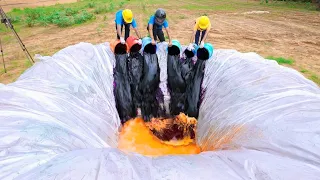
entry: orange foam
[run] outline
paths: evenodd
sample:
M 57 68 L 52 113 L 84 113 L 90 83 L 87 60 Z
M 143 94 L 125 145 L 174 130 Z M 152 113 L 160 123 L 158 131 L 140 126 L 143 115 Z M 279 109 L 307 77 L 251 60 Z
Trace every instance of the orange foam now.
M 201 150 L 206 151 L 214 151 L 220 149 L 225 149 L 226 146 L 228 148 L 226 149 L 231 149 L 230 144 L 231 146 L 232 142 L 235 138 L 237 136 L 243 131 L 243 127 L 241 126 L 233 126 L 218 133 L 213 132 L 210 139 L 210 136 L 202 140 L 202 144 L 201 145 L 203 149 Z M 215 138 L 212 138 L 213 137 Z
M 189 154 L 197 154 L 201 152 L 200 148 L 193 142 L 194 140 L 189 137 L 185 137 L 181 140 L 162 141 L 153 134 L 144 122 L 142 118 L 138 117 L 126 122 L 122 128 L 119 138 L 118 144 L 118 148 L 126 152 L 134 152 L 139 153 L 143 155 L 154 156 L 168 155 Z

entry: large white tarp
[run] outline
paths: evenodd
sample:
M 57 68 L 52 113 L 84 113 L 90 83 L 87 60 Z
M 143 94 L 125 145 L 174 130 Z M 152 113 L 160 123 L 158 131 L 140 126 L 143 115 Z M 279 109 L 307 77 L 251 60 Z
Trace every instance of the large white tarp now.
M 77 180 L 94 179 L 104 180 L 109 179 L 214 179 L 225 180 L 248 179 L 277 180 L 288 179 L 315 180 L 320 178 L 320 90 L 318 86 L 294 70 L 280 66 L 274 61 L 267 60 L 254 53 L 241 53 L 234 50 L 215 50 L 213 55 L 206 63 L 205 76 L 202 85 L 204 96 L 200 109 L 198 125 L 197 142 L 205 151 L 198 155 L 168 156 L 153 158 L 135 154 L 126 154 L 117 149 L 117 140 L 120 123 L 113 94 L 113 75 L 114 57 L 107 43 L 96 45 L 81 43 L 63 49 L 52 56 L 38 57 L 38 62 L 24 73 L 16 82 L 6 85 L 0 84 L 0 180 L 15 179 L 50 179 L 54 180 L 73 179 Z M 161 86 L 167 102 L 170 98 L 166 90 L 166 44 L 160 44 L 158 53 L 161 70 Z

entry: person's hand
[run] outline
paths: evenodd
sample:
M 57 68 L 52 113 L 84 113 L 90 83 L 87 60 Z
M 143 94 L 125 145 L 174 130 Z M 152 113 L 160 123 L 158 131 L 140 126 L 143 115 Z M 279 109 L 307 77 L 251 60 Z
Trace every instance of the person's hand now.
M 170 40 L 168 46 L 171 47 L 172 46 L 172 42 Z
M 187 50 L 192 51 L 194 48 L 193 44 L 191 42 L 187 48 Z
M 139 46 L 140 45 L 142 44 L 142 40 L 140 38 L 138 41 Z
M 125 41 L 123 37 L 120 37 L 120 42 L 121 44 L 125 44 Z
M 200 46 L 198 47 L 203 48 L 204 46 L 204 41 L 201 41 Z
M 154 39 L 152 39 L 151 43 L 153 44 L 151 45 L 156 45 L 156 43 Z

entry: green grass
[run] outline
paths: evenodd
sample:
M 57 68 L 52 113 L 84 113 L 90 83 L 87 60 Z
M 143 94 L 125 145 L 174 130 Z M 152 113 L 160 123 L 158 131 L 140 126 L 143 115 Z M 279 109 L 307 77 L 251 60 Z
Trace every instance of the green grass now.
M 96 3 L 94 2 L 89 2 L 87 5 L 88 8 L 92 8 L 96 7 Z
M 291 9 L 298 9 L 310 11 L 315 11 L 316 9 L 316 5 L 310 2 L 296 2 L 288 0 L 286 1 L 270 1 L 267 3 L 264 2 L 266 1 L 261 1 L 260 5 L 265 6 L 273 8 Z
M 309 79 L 316 83 L 316 84 L 320 85 L 320 77 L 316 74 L 306 69 L 302 68 L 300 70 L 301 74 L 302 73 Z
M 11 19 L 13 24 L 20 26 L 26 26 L 30 27 L 39 26 L 47 26 L 51 24 L 57 25 L 59 27 L 66 27 L 85 23 L 95 19 L 96 18 L 94 14 L 99 14 L 115 12 L 119 8 L 123 8 L 128 1 L 101 0 L 83 0 L 74 3 L 66 4 L 58 4 L 51 6 L 31 8 L 27 8 L 23 9 L 14 8 L 11 12 L 7 13 Z M 6 32 L 5 28 L 0 28 L 0 32 Z
M 25 17 L 25 21 L 26 25 L 30 27 L 37 26 L 46 26 L 50 24 L 54 24 L 60 27 L 65 27 L 70 26 L 76 24 L 80 24 L 90 20 L 94 18 L 94 15 L 86 10 L 85 9 L 81 10 L 77 8 L 63 8 L 65 7 L 54 9 L 55 8 L 39 7 L 37 8 L 32 9 L 30 8 L 26 8 L 24 17 Z
M 110 6 L 105 5 L 103 6 L 99 6 L 95 8 L 93 12 L 96 14 L 101 14 L 110 12 L 114 12 L 115 11 L 115 7 L 114 3 L 111 2 L 109 5 Z
M 114 12 L 115 8 L 115 6 L 113 2 L 112 1 L 109 5 L 108 10 L 108 12 Z
M 104 15 L 103 17 L 103 21 L 107 21 L 108 19 L 107 15 Z
M 311 80 L 319 85 L 320 85 L 320 77 L 315 74 L 313 74 L 308 78 Z
M 6 67 L 7 73 L 11 74 L 10 73 L 10 72 L 18 68 L 19 68 L 20 64 L 19 63 L 21 62 L 17 61 L 14 61 L 10 62 L 10 64 L 7 64 L 6 62 Z
M 178 19 L 179 18 L 180 19 L 184 19 L 188 18 L 184 15 L 179 15 Z
M 0 74 L 4 74 L 5 73 L 5 69 L 4 71 L 3 65 L 1 65 L 0 70 Z
M 93 12 L 96 14 L 100 14 L 108 12 L 107 11 L 107 6 L 99 6 L 95 8 Z
M 8 14 L 8 18 L 10 18 L 12 24 L 13 23 L 17 23 L 22 21 L 21 16 L 17 15 L 14 15 Z
M 1 39 L 2 37 L 1 42 L 6 43 L 10 42 L 14 39 L 13 35 L 6 35 L 1 37 Z
M 308 73 L 309 71 L 305 69 L 301 69 L 300 72 L 303 73 Z
M 30 60 L 26 60 L 25 63 L 24 67 L 25 66 L 27 68 L 31 67 L 32 66 L 32 62 L 31 64 Z
M 146 12 L 146 4 L 144 4 L 146 3 L 142 4 L 142 8 L 143 12 Z
M 294 64 L 294 60 L 292 59 L 287 59 L 282 57 L 278 57 L 268 56 L 267 59 L 274 60 L 278 62 L 278 64 L 286 64 L 293 65 Z
M 124 6 L 125 2 L 121 1 L 119 4 L 119 8 L 122 9 Z

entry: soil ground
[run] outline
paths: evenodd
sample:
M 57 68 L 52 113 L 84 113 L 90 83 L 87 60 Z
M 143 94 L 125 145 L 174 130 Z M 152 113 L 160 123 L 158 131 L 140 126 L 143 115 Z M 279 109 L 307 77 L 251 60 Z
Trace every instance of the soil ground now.
M 68 3 L 77 2 L 77 0 L 0 0 L 0 4 L 4 10 L 5 11 L 9 11 L 14 8 L 22 8 L 31 7 L 29 8 L 40 6 L 46 6 L 53 5 L 58 3 L 62 4 L 63 3 Z

